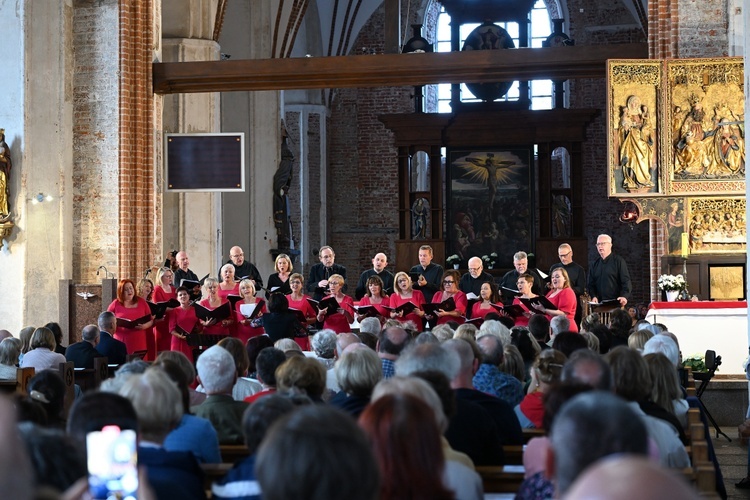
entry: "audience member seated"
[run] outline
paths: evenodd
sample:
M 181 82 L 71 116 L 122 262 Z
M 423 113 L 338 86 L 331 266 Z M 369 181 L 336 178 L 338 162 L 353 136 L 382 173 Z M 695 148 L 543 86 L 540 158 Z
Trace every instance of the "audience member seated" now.
M 473 402 L 457 399 L 450 383 L 458 374 L 460 367 L 460 360 L 456 351 L 444 349 L 439 344 L 422 344 L 407 349 L 396 363 L 396 376 L 418 376 L 428 381 L 443 402 L 449 423 L 445 436 L 453 448 L 468 455 L 476 465 L 503 465 L 504 459 L 500 432 L 488 411 Z
M 481 353 L 476 345 L 472 345 L 472 341 L 461 339 L 453 339 L 442 344 L 443 349 L 456 352 L 459 359 L 459 368 L 457 374 L 450 382 L 455 394 L 457 406 L 460 407 L 464 401 L 475 403 L 487 411 L 497 427 L 501 444 L 506 445 L 520 445 L 523 441 L 522 429 L 512 407 L 506 401 L 477 390 L 472 386 L 472 379 L 479 366 Z
M 19 333 L 19 338 L 22 342 L 21 353 L 21 357 L 19 360 L 19 364 L 22 360 L 23 356 L 31 349 L 30 345 L 31 337 L 36 329 L 37 328 L 29 326 L 22 329 Z
M 611 342 L 610 349 L 622 345 L 627 346 L 632 322 L 630 315 L 623 309 L 616 309 L 610 313 L 610 318 L 609 329 L 611 333 Z
M 579 334 L 586 340 L 588 349 L 596 353 L 600 353 L 600 342 L 598 337 L 592 332 L 583 331 Z
M 303 356 L 301 347 L 295 342 L 291 339 L 280 339 L 273 344 L 273 348 L 274 347 L 284 352 L 284 353 L 293 352 L 298 353 Z
M 526 378 L 524 363 L 523 359 L 518 349 L 515 345 L 509 344 L 504 347 L 503 352 L 503 362 L 499 367 L 501 371 L 510 375 L 511 375 L 523 384 L 525 390 L 526 384 L 531 380 Z
M 232 396 L 235 401 L 244 401 L 245 398 L 258 392 L 262 389 L 261 385 L 258 381 L 247 377 L 248 373 L 249 361 L 247 352 L 245 347 L 239 339 L 232 337 L 226 337 L 217 344 L 227 350 L 232 356 L 234 360 L 237 373 L 237 379 L 232 390 Z
M 585 470 L 569 489 L 569 498 L 596 500 L 630 500 L 635 498 L 646 499 L 678 498 L 682 500 L 697 500 L 704 498 L 681 478 L 675 474 L 661 467 L 654 466 L 653 462 L 641 457 L 622 455 L 617 455 L 597 462 Z
M 103 356 L 95 347 L 99 343 L 100 333 L 97 325 L 87 325 L 82 330 L 82 341 L 69 345 L 66 350 L 65 357 L 67 361 L 73 361 L 75 368 L 94 369 L 94 359 Z
M 554 341 L 555 337 L 559 334 L 564 332 L 568 332 L 570 328 L 570 323 L 566 316 L 554 316 L 550 321 L 550 339 L 546 344 L 551 347 Z
M 115 373 L 114 377 L 111 377 L 103 381 L 100 387 L 100 390 L 118 393 L 120 389 L 131 376 L 144 373 L 150 364 L 140 359 L 139 359 L 126 363 L 120 366 Z
M 183 412 L 183 407 L 179 390 L 163 370 L 153 367 L 143 373 L 131 376 L 120 389 L 120 394 L 130 400 L 135 410 L 138 420 L 139 439 L 138 448 L 138 464 L 146 469 L 149 482 L 159 500 L 179 499 L 206 499 L 203 487 L 203 474 L 197 461 L 191 452 L 183 451 L 168 451 L 162 446 L 166 436 L 179 425 Z
M 243 416 L 242 425 L 249 456 L 236 463 L 232 469 L 221 479 L 212 484 L 212 500 L 260 500 L 261 496 L 260 486 L 256 478 L 255 469 L 258 448 L 273 424 L 282 417 L 294 411 L 295 407 L 289 398 L 278 395 L 271 395 L 248 407 Z
M 523 390 L 522 383 L 511 375 L 501 372 L 499 367 L 503 362 L 503 342 L 496 335 L 488 334 L 478 338 L 477 343 L 482 353 L 481 363 L 473 378 L 473 384 L 476 389 L 504 400 L 513 407 L 521 402 L 523 398 Z
M 582 384 L 587 385 L 596 390 L 609 391 L 614 390 L 612 370 L 604 357 L 590 350 L 578 350 L 572 354 L 564 365 L 561 376 L 561 382 L 569 384 Z
M 362 344 L 358 334 L 347 332 L 336 336 L 335 347 L 335 359 L 338 360 L 342 356 L 345 349 L 352 344 Z M 326 388 L 331 394 L 335 394 L 341 391 L 336 374 L 335 367 L 327 369 L 326 376 Z
M 380 498 L 387 498 L 482 499 L 483 495 L 481 479 L 474 471 L 462 464 L 445 460 L 441 448 L 441 434 L 429 406 L 418 398 L 407 394 L 389 394 L 381 397 L 368 406 L 360 418 L 360 424 L 369 438 L 380 469 L 381 481 Z
M 207 395 L 206 400 L 200 405 L 191 407 L 191 411 L 197 416 L 208 419 L 217 431 L 220 444 L 240 444 L 243 439 L 241 425 L 242 415 L 248 404 L 243 401 L 235 401 L 231 394 L 237 378 L 237 373 L 235 363 L 230 353 L 216 344 L 202 353 L 197 362 L 198 379 Z
M 19 339 L 11 337 L 5 339 L 0 342 L 0 380 L 17 380 L 17 366 L 21 348 L 21 343 Z
M 257 458 L 255 470 L 264 500 L 283 500 L 305 498 L 313 500 L 336 500 L 373 499 L 378 496 L 380 481 L 378 467 L 366 437 L 351 418 L 338 410 L 324 405 L 309 405 L 295 410 L 276 423 L 261 444 Z
M 632 349 L 642 352 L 646 342 L 655 335 L 650 330 L 644 329 L 640 329 L 632 332 L 628 337 L 628 341 L 627 345 Z
M 190 414 L 190 399 L 188 390 L 187 379 L 183 370 L 176 362 L 159 357 L 153 366 L 164 371 L 177 386 L 181 396 L 183 413 L 179 423 L 165 438 L 163 446 L 167 451 L 186 451 L 191 452 L 199 463 L 221 463 L 221 458 L 217 433 L 209 421 Z
M 623 346 L 619 346 L 610 351 L 606 357 L 612 369 L 615 393 L 625 399 L 628 405 L 639 417 L 647 429 L 649 437 L 655 442 L 659 452 L 660 463 L 666 467 L 681 468 L 690 466 L 690 461 L 679 434 L 682 429 L 675 417 L 647 400 L 652 383 L 646 363 L 638 352 Z
M 666 356 L 677 369 L 680 365 L 680 352 L 678 346 L 671 337 L 663 334 L 658 334 L 649 339 L 644 345 L 643 354 L 660 353 Z
M 343 354 L 336 363 L 335 370 L 341 391 L 330 400 L 329 404 L 342 410 L 356 418 L 358 418 L 369 402 L 374 387 L 382 378 L 382 369 L 380 361 L 376 353 L 369 348 L 361 344 L 353 344 L 344 350 Z
M 413 345 L 418 345 L 426 343 L 440 344 L 440 340 L 430 331 L 424 331 L 419 334 L 413 341 Z M 450 330 L 450 328 L 446 325 L 440 325 L 444 326 Z
M 449 324 L 442 324 L 436 326 L 429 331 L 436 337 L 439 343 L 441 343 L 453 338 L 455 334 L 455 332 Z
M 527 327 L 514 327 L 510 329 L 510 341 L 518 350 L 523 360 L 524 372 L 524 380 L 529 380 L 531 375 L 531 368 L 542 349 Z
M 277 389 L 277 385 L 275 373 L 279 366 L 281 366 L 287 359 L 283 352 L 273 347 L 268 347 L 261 350 L 257 357 L 256 364 L 256 377 L 262 386 L 262 390 L 255 394 L 245 398 L 245 402 L 249 403 L 253 403 L 259 399 L 275 393 Z
M 552 344 L 552 349 L 557 350 L 564 354 L 567 358 L 575 351 L 584 349 L 588 349 L 588 344 L 587 340 L 577 333 L 566 331 L 560 333 L 555 335 Z
M 206 397 L 205 393 L 198 392 L 192 388 L 196 383 L 196 373 L 194 365 L 186 355 L 179 351 L 162 351 L 157 357 L 156 362 L 168 360 L 177 364 L 183 372 L 189 388 L 189 396 L 190 402 L 189 407 L 197 405 L 203 402 Z
M 53 333 L 54 337 L 56 343 L 54 351 L 60 354 L 65 355 L 66 351 L 66 347 L 62 346 L 63 338 L 63 333 L 61 328 L 59 324 L 55 322 L 51 322 L 44 325 L 44 327 L 49 329 Z
M 650 401 L 662 408 L 675 417 L 678 421 L 683 429 L 687 429 L 687 413 L 689 406 L 687 401 L 683 396 L 677 372 L 672 363 L 666 356 L 660 353 L 650 353 L 643 357 L 648 367 L 652 383 L 651 390 L 649 396 Z
M 604 457 L 619 454 L 633 454 L 645 457 L 648 452 L 648 434 L 642 421 L 638 418 L 630 405 L 608 392 L 590 391 L 576 396 L 564 405 L 552 424 L 550 434 L 552 454 L 549 460 L 553 463 L 556 493 L 556 498 L 563 498 L 574 481 L 587 467 Z
M 80 479 L 87 477 L 87 468 L 85 452 L 79 447 L 75 445 L 75 441 L 61 429 L 43 428 L 28 422 L 18 424 L 18 430 L 31 460 L 35 484 L 37 489 L 35 498 L 56 498 Z M 3 484 L 3 498 L 10 498 L 7 494 Z
M 494 336 L 500 340 L 504 346 L 511 343 L 511 338 L 510 329 L 500 322 L 495 320 L 486 320 L 480 327 L 475 338 L 478 340 L 482 337 L 489 334 Z
M 249 376 L 255 378 L 257 369 L 256 364 L 256 360 L 260 351 L 265 348 L 274 346 L 274 343 L 268 335 L 262 335 L 260 336 L 249 339 L 245 345 L 248 356 L 248 372 Z
M 567 359 L 566 355 L 554 348 L 543 351 L 536 360 L 532 370 L 531 381 L 527 394 L 518 406 L 514 408 L 516 414 L 522 427 L 543 429 L 544 409 L 543 399 L 554 384 L 559 383 L 563 366 Z
M 324 329 L 317 332 L 311 339 L 312 348 L 315 354 L 317 360 L 323 364 L 326 370 L 333 368 L 335 362 L 335 358 L 337 335 L 333 330 L 328 329 Z
M 540 346 L 540 349 L 544 349 L 548 348 L 547 343 L 549 341 L 550 327 L 550 320 L 544 315 L 535 315 L 529 318 L 528 326 L 528 330 Z
M 401 353 L 409 343 L 411 339 L 406 330 L 402 327 L 393 326 L 395 327 L 385 327 L 379 334 L 376 350 L 381 363 L 384 380 L 391 377 L 395 374 L 395 362 L 399 357 Z
M 470 323 L 464 323 L 457 328 L 454 334 L 454 338 L 461 338 L 475 340 L 477 335 L 478 329 L 474 324 Z
M 30 345 L 30 350 L 25 354 L 21 363 L 21 367 L 33 367 L 38 374 L 41 371 L 50 369 L 59 370 L 59 364 L 66 362 L 65 355 L 55 352 L 56 343 L 53 332 L 45 327 L 40 327 L 35 330 L 31 338 Z
M 99 315 L 97 323 L 100 331 L 99 342 L 96 346 L 97 351 L 108 358 L 108 364 L 121 365 L 125 363 L 127 358 L 127 349 L 125 343 L 114 338 L 114 334 L 116 330 L 116 317 L 113 312 L 105 311 Z
M 275 374 L 277 385 L 277 392 L 282 393 L 303 394 L 310 398 L 313 402 L 319 403 L 323 401 L 322 397 L 325 391 L 326 371 L 322 364 L 314 359 L 301 356 L 296 356 L 290 358 L 277 369 Z
M 65 428 L 65 418 L 63 414 L 66 388 L 65 384 L 57 371 L 46 370 L 38 373 L 29 380 L 27 389 L 29 393 L 29 397 L 40 404 L 46 410 L 48 426 L 55 428 Z

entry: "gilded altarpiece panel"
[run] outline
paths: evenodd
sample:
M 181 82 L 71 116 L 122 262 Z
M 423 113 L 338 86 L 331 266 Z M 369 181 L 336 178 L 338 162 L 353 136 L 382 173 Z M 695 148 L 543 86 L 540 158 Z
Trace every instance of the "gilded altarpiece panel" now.
M 686 220 L 685 199 L 680 197 L 661 197 L 659 198 L 645 198 L 636 200 L 632 200 L 638 207 L 640 216 L 639 221 L 643 219 L 653 219 L 661 221 L 663 225 L 667 228 L 666 235 L 666 247 L 668 255 L 681 255 L 682 233 L 686 231 Z
M 608 147 L 608 175 L 609 195 L 621 198 L 647 196 L 663 192 L 662 169 L 659 168 L 661 149 L 659 138 L 662 134 L 661 128 L 662 118 L 662 62 L 657 60 L 609 60 L 608 65 L 608 109 L 607 113 Z
M 691 253 L 715 254 L 720 253 L 741 253 L 746 252 L 746 221 L 745 214 L 746 202 L 745 198 L 708 197 L 704 198 L 691 198 L 686 201 L 687 207 L 689 241 Z
M 664 164 L 668 170 L 667 193 L 687 195 L 736 195 L 745 193 L 744 82 L 742 58 L 723 58 L 719 59 L 701 59 L 671 60 L 665 62 L 665 86 L 667 95 L 664 123 L 670 125 L 662 128 L 664 135 Z

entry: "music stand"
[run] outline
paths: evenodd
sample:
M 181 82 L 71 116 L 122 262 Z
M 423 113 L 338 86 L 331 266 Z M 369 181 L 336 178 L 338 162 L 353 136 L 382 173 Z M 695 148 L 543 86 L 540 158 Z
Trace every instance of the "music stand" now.
M 716 438 L 718 439 L 719 435 L 726 437 L 728 441 L 732 442 L 731 438 L 720 430 L 720 428 L 710 413 L 704 402 L 702 400 L 702 396 L 709 383 L 714 376 L 715 372 L 722 363 L 721 356 L 717 356 L 714 350 L 707 350 L 705 354 L 705 363 L 707 370 L 706 372 L 693 372 L 693 379 L 702 381 L 696 392 L 697 398 L 698 398 L 708 419 L 713 426 L 716 432 Z

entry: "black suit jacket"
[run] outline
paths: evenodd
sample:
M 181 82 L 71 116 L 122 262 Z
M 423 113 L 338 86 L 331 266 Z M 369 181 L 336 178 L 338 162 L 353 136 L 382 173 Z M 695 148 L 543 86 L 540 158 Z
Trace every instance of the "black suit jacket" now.
M 113 338 L 108 332 L 100 332 L 100 341 L 96 348 L 97 351 L 103 355 L 108 357 L 108 364 L 123 364 L 126 362 L 127 350 L 125 344 L 122 342 Z
M 523 444 L 523 438 L 522 429 L 513 408 L 506 401 L 474 389 L 459 388 L 455 390 L 456 398 L 465 401 L 469 401 L 477 404 L 487 410 L 490 415 L 497 425 L 502 445 L 518 445 Z
M 73 361 L 75 368 L 93 368 L 95 358 L 104 356 L 90 343 L 86 341 L 81 341 L 68 346 L 65 356 L 67 361 Z

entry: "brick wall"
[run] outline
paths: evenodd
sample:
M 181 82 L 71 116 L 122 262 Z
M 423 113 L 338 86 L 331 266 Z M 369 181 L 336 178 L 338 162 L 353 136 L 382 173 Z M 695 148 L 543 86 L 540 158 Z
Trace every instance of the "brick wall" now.
M 98 266 L 105 265 L 112 273 L 117 271 L 118 223 L 118 95 L 118 0 L 106 0 L 96 3 L 87 1 L 75 2 L 73 14 L 74 71 L 73 80 L 73 229 L 73 280 L 79 282 L 97 282 L 96 271 Z
M 119 16 L 120 34 L 120 88 L 119 161 L 120 165 L 119 180 L 119 254 L 118 277 L 140 277 L 144 270 L 152 265 L 161 245 L 155 229 L 161 225 L 155 222 L 156 192 L 154 182 L 154 116 L 154 98 L 152 89 L 151 66 L 154 56 L 153 7 L 152 0 L 135 0 L 121 3 Z
M 728 21 L 726 0 L 678 0 L 678 24 L 676 36 L 677 40 L 677 57 L 682 58 L 717 57 L 728 56 L 727 25 Z

